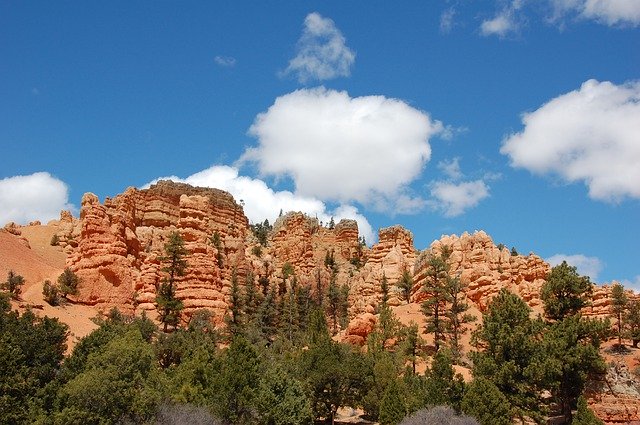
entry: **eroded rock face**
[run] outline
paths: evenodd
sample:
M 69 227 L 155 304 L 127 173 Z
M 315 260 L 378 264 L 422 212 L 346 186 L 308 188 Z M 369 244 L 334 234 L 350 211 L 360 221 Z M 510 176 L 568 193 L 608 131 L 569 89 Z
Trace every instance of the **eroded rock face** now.
M 608 367 L 606 374 L 591 382 L 590 386 L 586 392 L 588 399 L 589 406 L 597 416 L 607 424 L 640 424 L 640 387 L 636 379 L 631 373 L 628 367 L 622 362 L 612 362 Z
M 462 282 L 467 285 L 466 295 L 469 300 L 477 305 L 481 311 L 485 310 L 489 302 L 502 288 L 506 288 L 520 296 L 532 307 L 541 307 L 540 290 L 550 270 L 549 264 L 534 254 L 524 255 L 512 255 L 508 249 L 504 248 L 500 249 L 485 232 L 479 231 L 472 234 L 464 233 L 460 236 L 444 236 L 439 240 L 434 241 L 428 249 L 422 252 L 416 262 L 414 276 L 414 284 L 412 300 L 419 302 L 424 298 L 421 289 L 426 277 L 428 256 L 432 254 L 439 255 L 443 247 L 447 247 L 452 251 L 449 260 L 451 267 L 450 272 L 451 276 L 459 276 Z
M 80 213 L 80 233 L 75 247 L 71 246 L 68 264 L 82 279 L 78 300 L 105 310 L 115 306 L 125 311 L 155 309 L 155 289 L 164 276 L 159 258 L 164 254 L 164 246 L 170 232 L 177 231 L 181 235 L 189 252 L 187 274 L 179 278 L 177 295 L 183 302 L 186 315 L 198 308 L 209 308 L 221 319 L 226 309 L 226 300 L 232 268 L 241 276 L 247 271 L 244 246 L 248 223 L 242 209 L 228 193 L 214 189 L 195 188 L 188 185 L 162 181 L 145 190 L 130 188 L 122 194 L 101 204 L 95 194 L 84 194 Z M 210 240 L 215 232 L 220 236 L 221 250 L 220 256 Z M 61 225 L 69 220 L 65 214 L 61 219 Z M 218 258 L 222 260 L 222 268 L 218 263 Z
M 373 246 L 367 256 L 367 260 L 358 272 L 353 276 L 349 298 L 352 316 L 363 313 L 373 313 L 380 302 L 382 295 L 382 280 L 386 277 L 389 290 L 389 305 L 400 305 L 399 291 L 395 285 L 405 270 L 413 274 L 417 251 L 413 244 L 413 236 L 411 232 L 400 226 L 393 226 L 379 230 L 379 242 Z

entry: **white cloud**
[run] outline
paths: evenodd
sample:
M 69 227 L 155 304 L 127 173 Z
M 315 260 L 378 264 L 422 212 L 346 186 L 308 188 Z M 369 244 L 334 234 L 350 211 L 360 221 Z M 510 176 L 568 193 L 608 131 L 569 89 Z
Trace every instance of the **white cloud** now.
M 231 67 L 235 66 L 236 62 L 236 59 L 232 57 L 226 56 L 215 56 L 214 58 L 214 62 L 218 65 L 222 67 Z
M 512 166 L 523 168 L 538 174 L 555 173 L 568 182 L 582 181 L 589 187 L 589 195 L 592 199 L 616 202 L 628 197 L 640 199 L 640 81 L 619 85 L 589 79 L 578 90 L 556 97 L 533 112 L 524 114 L 522 120 L 525 127 L 523 131 L 506 137 L 500 150 L 502 154 L 508 155 Z
M 39 220 L 44 223 L 59 217 L 61 210 L 75 210 L 75 207 L 68 202 L 68 186 L 62 181 L 52 176 L 47 172 L 38 172 L 30 175 L 8 177 L 0 180 L 0 226 L 12 221 L 22 224 L 26 224 L 31 221 Z
M 636 293 L 640 293 L 640 275 L 635 276 L 635 277 L 633 281 L 626 279 L 625 279 L 619 282 L 626 288 L 624 289 L 633 289 Z
M 440 17 L 440 31 L 445 34 L 449 34 L 455 25 L 454 19 L 456 14 L 456 10 L 453 6 L 443 11 Z
M 228 166 L 213 166 L 185 178 L 173 176 L 158 178 L 143 187 L 147 187 L 161 179 L 169 179 L 174 181 L 187 183 L 195 186 L 216 188 L 227 191 L 233 195 L 236 201 L 244 203 L 244 212 L 251 222 L 261 222 L 267 219 L 272 223 L 276 220 L 280 211 L 301 211 L 312 217 L 316 217 L 320 220 L 326 222 L 333 216 L 337 223 L 342 217 L 357 220 L 360 234 L 364 236 L 369 243 L 376 240 L 371 226 L 365 217 L 352 205 L 342 205 L 333 211 L 328 210 L 324 202 L 316 198 L 296 195 L 288 191 L 275 191 L 267 186 L 264 181 L 244 176 L 240 176 L 237 168 Z
M 310 80 L 324 80 L 349 76 L 351 67 L 355 60 L 355 53 L 346 46 L 344 37 L 331 19 L 323 17 L 315 12 L 309 14 L 305 19 L 303 33 L 298 43 L 297 55 L 291 60 L 283 73 L 285 75 L 294 73 L 302 84 Z
M 597 282 L 598 277 L 603 268 L 602 262 L 596 257 L 589 257 L 582 254 L 566 255 L 568 254 L 557 254 L 545 260 L 552 266 L 556 266 L 565 261 L 571 266 L 576 267 L 579 274 L 585 276 L 589 276 L 593 282 Z
M 449 179 L 454 180 L 458 180 L 464 176 L 460 168 L 459 162 L 460 158 L 456 157 L 449 161 L 445 160 L 438 162 L 437 166 Z
M 629 25 L 636 26 L 640 24 L 640 2 L 637 0 L 550 0 L 554 11 L 554 15 L 553 19 L 557 20 L 569 14 L 575 14 L 579 17 L 585 19 L 592 19 L 604 24 L 611 26 L 618 25 Z
M 482 35 L 485 36 L 496 35 L 500 37 L 504 37 L 510 33 L 518 32 L 519 28 L 519 25 L 515 18 L 514 11 L 514 7 L 510 8 L 507 8 L 498 13 L 495 17 L 489 20 L 484 20 L 481 25 L 480 30 Z
M 296 194 L 345 203 L 356 201 L 383 210 L 393 210 L 398 199 L 409 196 L 408 185 L 419 176 L 431 153 L 429 138 L 443 131 L 442 123 L 432 120 L 429 115 L 408 105 L 400 100 L 377 96 L 351 98 L 347 93 L 321 88 L 301 90 L 279 97 L 267 111 L 258 115 L 248 133 L 258 138 L 258 146 L 245 151 L 239 162 L 251 161 L 256 163 L 261 174 L 279 177 L 290 177 L 295 184 Z
M 433 208 L 439 210 L 447 217 L 454 217 L 462 214 L 467 210 L 476 206 L 482 200 L 489 196 L 489 189 L 483 180 L 467 181 L 458 183 L 447 181 L 436 181 L 431 183 L 430 190 L 432 198 L 429 203 Z

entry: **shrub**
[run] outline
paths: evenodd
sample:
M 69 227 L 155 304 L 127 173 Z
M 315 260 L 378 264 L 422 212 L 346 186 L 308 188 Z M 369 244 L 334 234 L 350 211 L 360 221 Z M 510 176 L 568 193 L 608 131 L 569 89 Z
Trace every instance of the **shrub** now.
M 444 406 L 438 406 L 428 409 L 422 409 L 407 417 L 399 425 L 421 425 L 428 424 L 451 425 L 478 425 L 478 423 L 473 417 L 462 415 L 457 415 L 455 411 L 452 408 Z
M 60 241 L 59 237 L 57 234 L 53 234 L 52 239 L 51 237 L 50 245 L 53 246 L 58 246 Z
M 45 280 L 43 286 L 43 292 L 44 300 L 51 305 L 54 306 L 58 305 L 60 300 L 59 297 L 59 290 L 56 284 L 52 284 L 50 280 Z
M 177 404 L 169 405 L 165 404 L 160 407 L 156 419 L 156 425 L 176 425 L 180 424 L 203 425 L 219 425 L 222 423 L 213 417 L 206 408 L 187 404 Z

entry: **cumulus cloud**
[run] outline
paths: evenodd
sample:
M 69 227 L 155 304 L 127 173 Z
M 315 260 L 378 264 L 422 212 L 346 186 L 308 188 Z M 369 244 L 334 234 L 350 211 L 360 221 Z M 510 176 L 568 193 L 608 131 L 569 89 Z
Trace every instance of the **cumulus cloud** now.
M 47 172 L 38 172 L 30 175 L 8 177 L 0 180 L 0 226 L 12 221 L 22 224 L 26 224 L 31 221 L 39 220 L 45 223 L 52 219 L 58 218 L 61 210 L 75 210 L 74 206 L 68 202 L 68 186 L 62 181 L 54 177 Z
M 621 85 L 593 80 L 588 80 L 578 90 L 558 96 L 534 111 L 523 115 L 524 128 L 521 132 L 509 135 L 503 142 L 500 152 L 510 158 L 511 166 L 523 168 L 540 175 L 555 174 L 568 182 L 583 181 L 589 190 L 589 196 L 593 199 L 617 203 L 627 197 L 640 199 L 640 82 L 631 82 Z
M 233 57 L 225 56 L 219 56 L 219 55 L 214 57 L 214 62 L 218 65 L 222 67 L 231 67 L 235 66 L 237 60 Z
M 331 19 L 322 17 L 318 12 L 308 14 L 305 19 L 303 33 L 298 43 L 297 54 L 289 63 L 283 73 L 284 75 L 295 74 L 300 83 L 305 83 L 311 80 L 326 80 L 338 77 L 346 77 L 350 75 L 350 70 L 355 60 L 355 54 L 346 44 L 345 38 Z
M 454 217 L 463 214 L 465 211 L 478 205 L 480 201 L 489 196 L 489 189 L 483 180 L 476 180 L 465 182 L 441 181 L 432 182 L 430 186 L 430 191 L 432 199 L 429 200 L 429 204 L 433 208 L 442 212 L 445 217 Z
M 599 274 L 603 268 L 602 262 L 596 257 L 589 257 L 582 254 L 566 255 L 568 254 L 557 254 L 545 260 L 552 266 L 556 266 L 565 261 L 571 266 L 576 267 L 579 274 L 590 277 L 593 282 L 597 281 Z
M 494 18 L 482 21 L 480 28 L 480 31 L 483 36 L 487 36 L 496 35 L 500 37 L 504 37 L 510 33 L 517 32 L 519 28 L 519 26 L 514 17 L 513 11 L 510 9 L 505 9 L 497 14 Z
M 399 100 L 380 96 L 350 97 L 347 93 L 321 88 L 299 90 L 279 97 L 267 111 L 257 116 L 248 133 L 258 138 L 258 146 L 246 150 L 239 162 L 254 162 L 263 176 L 290 177 L 293 181 L 298 195 L 315 197 L 325 201 L 347 203 L 355 201 L 381 210 L 393 211 L 401 197 L 411 198 L 407 186 L 418 177 L 431 156 L 430 137 L 443 132 L 444 127 L 441 122 L 432 120 L 427 113 L 416 109 Z
M 276 220 L 280 211 L 301 211 L 312 217 L 316 217 L 323 222 L 328 222 L 332 216 L 336 222 L 344 218 L 353 219 L 358 222 L 359 231 L 370 243 L 376 240 L 372 228 L 366 217 L 359 213 L 357 208 L 351 205 L 341 205 L 333 211 L 329 210 L 324 202 L 316 198 L 296 195 L 288 191 L 274 191 L 262 180 L 239 175 L 239 171 L 236 167 L 224 166 L 213 166 L 185 178 L 173 176 L 159 178 L 146 185 L 145 188 L 161 179 L 187 183 L 194 186 L 218 188 L 227 191 L 232 194 L 237 201 L 243 203 L 245 213 L 251 222 L 261 222 L 267 219 L 272 223 Z
M 578 18 L 591 19 L 610 26 L 619 25 L 627 25 L 636 26 L 640 24 L 640 3 L 636 0 L 550 0 L 554 11 L 553 19 L 557 20 L 569 15 L 575 14 Z
M 640 291 L 640 275 L 638 275 L 632 280 L 625 279 L 620 282 L 626 289 L 633 289 L 636 293 Z
M 463 177 L 463 174 L 460 167 L 459 162 L 460 158 L 456 157 L 451 160 L 445 160 L 438 162 L 437 167 L 450 179 L 454 180 L 458 180 Z

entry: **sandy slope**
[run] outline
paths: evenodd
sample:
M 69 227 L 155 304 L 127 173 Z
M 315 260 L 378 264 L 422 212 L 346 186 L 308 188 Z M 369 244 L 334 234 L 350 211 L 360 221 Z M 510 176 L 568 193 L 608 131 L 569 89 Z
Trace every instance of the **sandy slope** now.
M 68 344 L 69 348 L 73 347 L 79 338 L 86 335 L 97 327 L 90 319 L 96 316 L 97 312 L 94 308 L 82 305 L 70 304 L 52 307 L 43 300 L 42 291 L 43 282 L 47 279 L 54 283 L 65 267 L 65 253 L 58 247 L 54 247 L 50 245 L 51 238 L 57 228 L 57 223 L 53 222 L 47 225 L 39 226 L 29 226 L 21 228 L 22 236 L 27 239 L 31 248 L 26 248 L 17 236 L 4 231 L 0 231 L 0 281 L 5 281 L 8 271 L 12 270 L 25 278 L 25 283 L 19 300 L 12 302 L 12 307 L 22 311 L 29 307 L 38 314 L 56 318 L 69 326 L 69 334 Z

